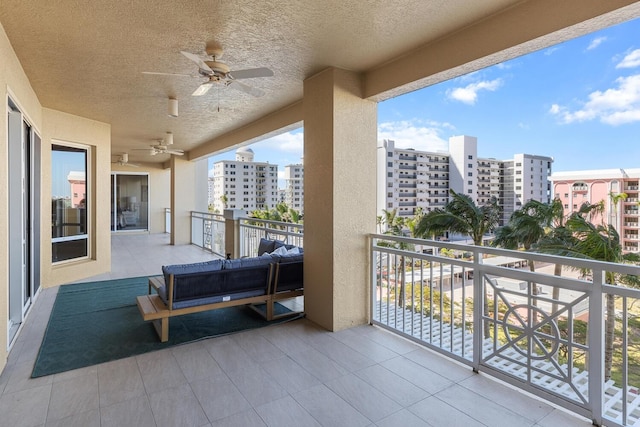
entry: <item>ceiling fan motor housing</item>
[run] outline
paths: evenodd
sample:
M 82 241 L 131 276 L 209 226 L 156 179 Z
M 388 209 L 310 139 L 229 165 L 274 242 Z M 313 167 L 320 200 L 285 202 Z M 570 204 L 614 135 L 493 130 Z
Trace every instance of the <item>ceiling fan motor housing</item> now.
M 230 68 L 225 64 L 214 60 L 215 61 L 204 61 L 215 73 L 219 73 L 225 75 L 230 72 Z

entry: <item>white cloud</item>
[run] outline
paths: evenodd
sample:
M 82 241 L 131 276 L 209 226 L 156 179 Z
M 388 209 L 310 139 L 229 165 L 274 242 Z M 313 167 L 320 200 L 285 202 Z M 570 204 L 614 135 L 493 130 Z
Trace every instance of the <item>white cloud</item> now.
M 559 47 L 552 47 L 548 49 L 547 48 L 544 52 L 544 55 L 549 56 L 556 52 L 556 51 L 560 49 Z
M 596 48 L 605 41 L 607 40 L 607 37 L 597 37 L 592 40 L 587 48 L 587 50 L 592 50 Z
M 502 80 L 498 78 L 490 81 L 482 81 L 470 84 L 464 87 L 455 88 L 447 91 L 447 96 L 452 99 L 471 105 L 476 103 L 478 96 L 478 92 L 482 90 L 493 91 L 497 90 L 502 84 Z
M 303 154 L 304 136 L 303 132 L 295 131 L 297 132 L 288 132 L 275 136 L 255 144 L 261 148 L 267 148 L 295 154 L 300 158 Z
M 388 139 L 394 140 L 396 148 L 412 148 L 422 151 L 448 151 L 448 140 L 440 136 L 444 130 L 451 130 L 456 128 L 448 122 L 441 123 L 432 121 L 425 121 L 416 119 L 402 121 L 379 123 L 378 130 L 378 140 Z
M 640 121 L 640 74 L 629 76 L 616 79 L 617 87 L 608 89 L 604 91 L 596 91 L 591 93 L 588 100 L 584 103 L 583 107 L 574 111 L 554 103 L 549 112 L 558 116 L 563 123 L 567 123 L 580 122 L 598 119 L 603 123 L 613 125 L 613 126 Z
M 636 49 L 628 54 L 623 58 L 621 62 L 616 65 L 616 68 L 634 68 L 640 66 L 640 49 Z

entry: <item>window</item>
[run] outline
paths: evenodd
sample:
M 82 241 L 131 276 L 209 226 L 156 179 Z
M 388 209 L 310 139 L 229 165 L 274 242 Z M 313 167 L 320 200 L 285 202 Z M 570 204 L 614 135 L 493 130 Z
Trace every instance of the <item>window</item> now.
M 388 157 L 392 157 L 393 155 L 393 153 L 391 152 L 389 152 L 387 153 Z
M 471 177 L 473 176 L 473 173 L 472 172 L 468 172 L 468 176 Z
M 91 203 L 84 197 L 80 198 L 79 194 L 91 194 L 86 191 L 91 186 L 88 181 L 89 147 L 75 144 L 63 145 L 52 144 L 52 174 L 51 178 L 52 190 L 52 258 L 53 263 L 70 260 L 89 257 L 89 240 L 87 218 Z
M 388 167 L 392 167 L 393 165 L 393 163 L 392 162 L 388 162 Z
M 468 155 L 468 159 L 471 160 L 473 159 L 473 156 L 472 155 Z
M 470 162 L 468 165 L 468 168 L 472 168 L 473 166 Z
M 468 189 L 468 194 L 472 194 L 473 193 L 472 189 Z
M 393 173 L 392 172 L 388 172 L 388 176 L 389 178 L 393 177 Z
M 473 181 L 468 181 L 468 185 L 473 185 Z

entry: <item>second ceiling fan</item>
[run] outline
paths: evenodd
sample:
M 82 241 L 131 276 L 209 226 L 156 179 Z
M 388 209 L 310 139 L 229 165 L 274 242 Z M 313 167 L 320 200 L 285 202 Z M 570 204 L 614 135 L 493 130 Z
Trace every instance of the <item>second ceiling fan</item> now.
M 206 49 L 206 56 L 202 57 L 196 54 L 181 50 L 181 54 L 195 63 L 198 67 L 198 75 L 206 79 L 191 95 L 196 96 L 205 95 L 214 84 L 220 84 L 243 92 L 256 97 L 264 96 L 264 91 L 250 86 L 237 80 L 265 77 L 270 77 L 274 75 L 273 71 L 268 68 L 263 67 L 247 69 L 233 70 L 226 64 L 220 61 L 223 51 L 221 47 L 217 46 L 208 46 Z M 142 72 L 146 74 L 173 75 L 182 76 L 192 76 L 188 74 L 165 73 L 159 72 Z

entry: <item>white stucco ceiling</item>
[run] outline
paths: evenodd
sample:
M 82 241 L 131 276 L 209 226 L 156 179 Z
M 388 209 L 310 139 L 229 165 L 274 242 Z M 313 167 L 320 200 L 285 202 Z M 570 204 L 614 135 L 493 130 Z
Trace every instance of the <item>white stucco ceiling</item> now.
M 0 20 L 42 106 L 112 124 L 112 152 L 147 147 L 168 130 L 174 133 L 175 147 L 187 150 L 301 99 L 304 79 L 329 66 L 360 72 L 369 71 L 517 4 L 521 0 L 258 0 L 137 0 L 133 1 L 23 0 L 1 0 Z M 273 70 L 275 77 L 243 80 L 266 94 L 258 98 L 227 88 L 214 88 L 202 97 L 190 96 L 200 82 L 197 78 L 142 74 L 146 71 L 193 74 L 198 70 L 195 64 L 180 54 L 181 50 L 202 54 L 208 42 L 218 42 L 224 49 L 223 61 L 233 70 L 265 66 Z M 167 100 L 170 96 L 179 99 L 179 118 L 167 117 Z M 132 152 L 131 160 L 152 161 L 141 152 Z

